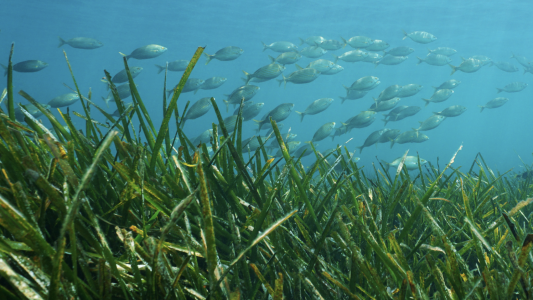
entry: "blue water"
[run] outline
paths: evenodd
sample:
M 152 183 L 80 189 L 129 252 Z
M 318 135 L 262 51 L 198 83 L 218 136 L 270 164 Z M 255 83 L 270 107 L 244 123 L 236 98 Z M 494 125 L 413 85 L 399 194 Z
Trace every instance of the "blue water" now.
M 177 103 L 182 110 L 188 100 L 193 102 L 203 97 L 214 96 L 225 117 L 229 116 L 222 101 L 232 90 L 242 85 L 243 70 L 251 73 L 270 62 L 267 55 L 278 56 L 270 50 L 263 52 L 262 42 L 289 41 L 299 45 L 299 39 L 318 34 L 328 39 L 349 38 L 358 34 L 388 42 L 392 47 L 407 46 L 416 49 L 403 64 L 393 66 L 339 62 L 345 70 L 333 76 L 321 76 L 311 83 L 299 85 L 288 83 L 285 89 L 274 80 L 257 84 L 262 88 L 252 101 L 266 103 L 261 115 L 283 102 L 295 103 L 294 110 L 303 111 L 314 100 L 326 97 L 336 99 L 324 113 L 305 117 L 302 123 L 294 111 L 284 123 L 303 142 L 311 139 L 316 129 L 325 123 L 333 121 L 340 123 L 368 108 L 383 89 L 390 85 L 416 83 L 425 87 L 418 95 L 401 100 L 399 105 L 425 106 L 421 98 L 431 98 L 433 87 L 453 78 L 463 81 L 449 100 L 441 103 L 431 103 L 416 115 L 398 122 L 390 122 L 386 127 L 404 130 L 418 127 L 418 122 L 451 105 L 462 105 L 469 108 L 462 116 L 445 120 L 438 128 L 425 132 L 431 139 L 421 144 L 395 145 L 391 150 L 387 143 L 367 148 L 360 154 L 361 164 L 368 168 L 379 159 L 391 161 L 407 152 L 435 163 L 438 157 L 442 167 L 458 148 L 463 145 L 454 165 L 467 170 L 479 151 L 490 167 L 502 172 L 512 168 L 516 171 L 524 171 L 519 156 L 528 164 L 532 163 L 533 130 L 533 74 L 525 73 L 516 60 L 510 58 L 512 52 L 533 59 L 530 29 L 533 25 L 530 13 L 532 6 L 528 1 L 247 1 L 97 1 L 6 1 L 0 13 L 0 60 L 6 66 L 11 43 L 15 42 L 14 63 L 35 58 L 49 63 L 48 67 L 38 73 L 15 73 L 14 81 L 15 91 L 23 90 L 42 103 L 69 91 L 63 84 L 74 86 L 62 51 L 66 51 L 82 93 L 92 90 L 94 102 L 106 107 L 100 97 L 108 95 L 105 86 L 100 81 L 106 69 L 113 75 L 124 68 L 120 52 L 128 53 L 141 46 L 149 44 L 163 45 L 170 50 L 157 58 L 145 60 L 130 59 L 129 66 L 141 66 L 145 70 L 135 79 L 141 95 L 158 129 L 162 118 L 163 73 L 158 75 L 155 65 L 179 59 L 190 59 L 198 46 L 206 46 L 205 52 L 211 54 L 223 47 L 234 45 L 245 50 L 237 60 L 225 62 L 214 60 L 207 66 L 203 56 L 190 77 L 206 79 L 213 76 L 228 77 L 227 82 L 218 89 L 183 94 Z M 457 72 L 450 77 L 450 66 L 416 65 L 416 56 L 425 57 L 428 48 L 451 47 L 459 52 L 452 57 L 452 65 L 459 65 L 462 56 L 485 55 L 496 61 L 507 61 L 520 68 L 520 72 L 508 73 L 494 67 L 485 67 L 474 73 Z M 351 152 L 361 145 L 369 134 L 384 127 L 380 115 L 370 127 L 354 130 L 349 134 L 319 142 L 319 150 L 329 149 L 352 138 L 346 145 Z M 346 95 L 342 85 L 350 85 L 359 78 L 368 75 L 379 76 L 381 84 L 361 100 L 341 102 L 340 96 Z M 58 49 L 58 36 L 67 39 L 80 36 L 95 38 L 103 42 L 105 46 L 94 50 L 76 49 L 66 45 Z M 207 115 L 186 123 L 185 131 L 192 138 L 209 128 L 217 120 L 212 109 Z M 439 40 L 425 45 L 403 38 L 402 29 L 408 32 L 425 31 L 434 34 Z M 496 89 L 516 81 L 526 82 L 531 86 L 518 93 L 496 93 Z M 487 109 L 480 113 L 478 107 L 496 97 L 509 97 L 509 102 L 498 109 Z M 181 72 L 169 72 L 168 86 L 174 86 L 180 79 Z M 320 58 L 333 60 L 333 56 L 353 49 L 349 46 L 343 49 L 329 52 Z M 245 124 L 244 137 L 252 136 L 256 126 L 251 120 Z M 84 120 L 73 116 L 76 126 L 84 128 Z M 94 108 L 92 112 L 94 119 L 106 121 Z M 82 113 L 81 104 L 77 103 L 69 109 Z M 305 66 L 314 59 L 304 58 L 297 64 Z M 295 70 L 295 65 L 287 65 L 286 75 Z M 27 103 L 21 96 L 15 95 L 16 102 Z M 313 160 L 308 156 L 303 162 L 308 165 Z M 115 110 L 114 103 L 110 103 L 109 113 Z M 0 89 L 5 87 L 5 78 Z

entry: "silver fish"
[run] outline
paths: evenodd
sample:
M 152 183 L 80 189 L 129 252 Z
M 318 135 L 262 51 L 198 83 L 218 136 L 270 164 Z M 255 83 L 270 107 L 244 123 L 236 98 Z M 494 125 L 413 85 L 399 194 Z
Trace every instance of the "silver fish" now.
M 519 92 L 526 88 L 528 85 L 527 83 L 519 82 L 514 82 L 507 85 L 503 88 L 497 88 L 498 92 L 496 93 L 505 92 L 509 92 L 507 93 L 515 92 Z
M 333 64 L 335 65 L 330 69 L 328 71 L 322 72 L 320 73 L 323 75 L 333 75 L 338 73 L 344 70 L 345 69 L 341 66 L 337 64 Z
M 48 63 L 38 60 L 29 60 L 21 62 L 20 62 L 13 65 L 13 71 L 26 73 L 33 72 L 37 72 L 47 67 Z M 4 76 L 8 75 L 7 74 L 7 67 L 3 65 L 1 65 L 5 70 Z
M 452 71 L 450 75 L 452 75 L 458 70 L 459 70 L 466 73 L 472 73 L 477 71 L 484 65 L 482 61 L 477 59 L 471 58 L 465 60 L 458 66 L 457 67 L 450 64 L 449 64 L 452 69 Z
M 126 69 L 124 69 L 117 73 L 112 77 L 112 82 L 115 83 L 123 83 L 128 81 L 129 79 L 128 78 Z M 137 77 L 141 72 L 144 69 L 141 67 L 129 67 L 130 73 L 132 77 L 133 78 Z M 102 80 L 104 83 L 108 83 L 107 79 L 103 78 Z
M 315 133 L 312 138 L 311 142 L 315 142 L 320 141 L 328 137 L 331 133 L 335 127 L 336 123 L 334 122 L 330 122 L 321 126 Z
M 425 106 L 429 105 L 430 102 L 435 103 L 443 102 L 444 101 L 448 99 L 454 92 L 453 90 L 449 89 L 438 89 L 440 90 L 436 90 L 429 100 L 428 99 L 422 98 L 422 100 L 426 102 Z
M 331 105 L 334 100 L 333 98 L 322 98 L 312 102 L 306 109 L 304 112 L 302 112 L 296 111 L 296 113 L 300 115 L 301 121 L 302 122 L 306 114 L 307 115 L 314 115 L 319 113 L 325 110 Z
M 410 131 L 404 132 L 398 135 L 395 139 L 391 140 L 391 143 L 390 148 L 392 148 L 397 142 L 397 144 L 416 143 L 421 143 L 428 140 L 429 138 L 428 136 L 424 134 L 414 130 Z
M 301 53 L 295 52 L 285 52 L 280 54 L 277 58 L 272 58 L 274 57 L 270 56 L 269 57 L 272 63 L 276 62 L 277 63 L 283 65 L 289 64 L 293 64 L 300 60 L 302 57 Z
M 517 72 L 519 69 L 517 67 L 510 63 L 506 62 L 494 62 L 493 64 L 501 70 L 507 72 Z
M 244 102 L 244 105 L 242 113 L 243 121 L 247 121 L 251 120 L 259 114 L 262 109 L 264 105 L 264 103 L 254 103 L 251 101 L 247 101 L 249 102 Z M 236 108 L 235 112 L 234 110 L 234 115 L 238 114 L 239 108 Z
M 404 98 L 412 96 L 417 94 L 423 87 L 423 86 L 416 84 L 407 84 L 409 85 L 404 85 L 400 91 L 397 95 L 397 97 Z
M 292 43 L 284 41 L 278 41 L 280 42 L 275 42 L 269 45 L 262 43 L 264 48 L 263 47 L 263 51 L 267 50 L 268 49 L 273 50 L 273 51 L 282 53 L 284 52 L 297 51 L 297 46 Z
M 374 63 L 377 67 L 379 64 L 388 65 L 397 65 L 405 61 L 405 60 L 409 58 L 406 56 L 387 56 L 382 59 Z
M 168 62 L 168 71 L 178 72 L 185 71 L 190 61 L 188 60 L 175 60 L 177 61 Z M 158 68 L 158 74 L 165 70 L 166 68 L 165 66 L 161 66 L 156 64 L 155 66 Z
M 216 59 L 222 61 L 229 61 L 237 59 L 244 51 L 244 50 L 238 47 L 234 46 L 228 46 L 217 51 L 214 55 L 210 55 L 204 52 L 203 54 L 207 57 L 207 59 L 205 65 L 207 65 L 212 59 Z
M 404 167 L 408 170 L 418 170 L 419 168 L 418 161 L 418 157 L 416 156 L 407 156 L 405 159 L 404 163 Z M 392 168 L 396 168 L 399 166 L 403 159 L 403 157 L 400 157 L 389 163 L 382 161 L 385 165 L 387 168 L 394 167 Z M 422 165 L 428 162 L 424 159 L 420 158 L 420 164 Z
M 206 90 L 215 89 L 219 87 L 227 81 L 227 78 L 223 77 L 212 77 L 210 78 L 205 80 L 203 84 L 200 87 L 200 89 Z
M 352 90 L 367 91 L 374 88 L 378 85 L 380 84 L 379 78 L 374 76 L 367 76 L 360 78 L 353 83 L 349 88 L 345 86 L 346 91 Z
M 129 82 L 124 83 L 124 84 L 116 86 L 116 90 L 119 97 L 119 98 L 123 100 L 129 98 L 127 97 L 131 97 L 131 91 Z M 105 99 L 102 97 L 105 102 L 107 106 L 109 106 L 108 102 L 115 102 L 115 100 L 111 91 L 110 91 Z
M 324 50 L 324 49 L 317 46 L 308 46 L 300 51 L 299 53 L 303 56 L 310 58 L 317 58 L 323 56 L 326 52 L 327 54 L 327 50 Z
M 204 83 L 205 82 L 203 79 L 193 78 L 188 78 L 181 92 L 181 93 L 185 93 L 193 91 L 195 95 L 196 93 Z M 169 90 L 167 90 L 168 98 L 171 95 L 179 84 L 179 82 L 176 86 Z
M 211 97 L 204 97 L 195 102 L 193 105 L 191 105 L 186 114 L 183 118 L 183 120 L 182 124 L 184 124 L 184 121 L 187 120 L 196 119 L 204 115 L 209 111 L 212 106 L 211 100 L 210 102 Z
M 479 108 L 480 106 L 480 112 L 481 112 L 486 108 L 491 109 L 500 107 L 507 103 L 509 99 L 507 98 L 499 97 L 491 100 L 487 103 L 486 102 L 485 106 L 478 105 Z
M 424 62 L 430 65 L 439 66 L 443 66 L 450 63 L 452 59 L 447 56 L 439 54 L 430 53 L 424 58 L 417 57 L 418 61 L 417 65 L 423 62 Z
M 455 106 L 451 106 L 445 109 L 440 112 L 432 112 L 437 115 L 441 115 L 447 117 L 455 117 L 460 115 L 465 112 L 467 108 L 463 106 L 459 105 L 453 105 Z
M 365 50 L 370 51 L 383 51 L 386 49 L 390 46 L 387 42 L 380 40 L 374 40 L 372 44 L 365 48 Z
M 349 100 L 355 100 L 363 98 L 368 92 L 367 90 L 350 90 L 349 88 L 345 87 L 347 89 L 347 93 L 346 97 L 339 96 L 341 97 L 338 98 L 342 99 L 341 105 L 344 101 Z
M 407 56 L 413 52 L 414 52 L 414 49 L 406 46 L 401 46 L 392 49 L 388 51 L 384 51 L 384 56 L 388 55 L 397 56 Z
M 53 108 L 57 108 L 71 105 L 79 100 L 79 97 L 77 93 L 68 93 L 54 98 L 48 102 L 48 105 Z
M 420 122 L 420 127 L 416 129 L 412 129 L 418 132 L 419 131 L 427 131 L 435 128 L 441 124 L 446 118 L 445 116 L 437 115 L 433 115 L 431 116 L 425 120 Z
M 258 69 L 252 74 L 246 73 L 248 72 L 243 71 L 246 77 L 246 84 L 248 84 L 251 79 L 254 78 L 266 79 L 267 80 L 273 79 L 277 77 L 285 70 L 284 66 L 277 63 L 271 63 Z
M 461 82 L 461 81 L 453 79 L 451 79 L 443 83 L 438 87 L 432 87 L 436 89 L 434 90 L 445 89 L 452 89 L 458 86 Z
M 438 54 L 447 56 L 451 56 L 458 52 L 455 49 L 447 47 L 439 47 L 432 50 L 430 49 L 428 49 L 429 53 Z
M 305 39 L 300 38 L 300 45 L 307 44 L 311 46 L 322 43 L 322 42 L 326 40 L 323 37 L 319 36 L 312 36 Z
M 121 55 L 125 56 L 127 60 L 131 58 L 138 59 L 147 59 L 154 58 L 161 55 L 162 54 L 168 50 L 167 48 L 159 45 L 154 44 L 150 44 L 150 45 L 143 46 L 138 48 L 134 50 L 131 54 L 127 55 L 120 53 Z
M 407 32 L 403 31 L 404 35 L 403 39 L 407 38 L 408 37 L 412 39 L 414 41 L 418 43 L 426 44 L 434 41 L 438 38 L 428 32 L 420 31 L 415 31 L 408 34 Z
M 364 60 L 368 55 L 368 52 L 357 49 L 357 50 L 348 51 L 343 54 L 339 56 L 335 55 L 333 55 L 335 58 L 335 62 L 336 64 L 339 59 L 348 62 L 356 62 Z
M 400 98 L 396 97 L 391 99 L 382 101 L 377 101 L 367 110 L 371 111 L 375 111 L 377 112 L 386 111 L 392 109 L 397 105 L 400 100 Z
M 366 147 L 368 147 L 378 143 L 379 140 L 385 131 L 387 131 L 387 129 L 382 129 L 373 132 L 366 138 L 364 144 L 361 146 L 357 147 L 355 147 L 361 151 L 358 152 L 362 153 L 363 149 Z
M 336 64 L 328 60 L 324 59 L 319 59 L 309 63 L 306 68 L 313 68 L 322 73 L 329 71 L 332 67 L 333 68 Z
M 267 123 L 271 124 L 270 123 L 270 118 L 276 122 L 280 122 L 286 119 L 290 114 L 295 104 L 291 103 L 284 103 L 279 105 L 268 113 L 266 115 L 262 120 L 258 121 L 259 120 L 254 120 L 258 125 L 259 127 L 257 131 L 260 131 L 263 125 Z
M 374 100 L 378 102 L 389 100 L 397 96 L 400 92 L 403 87 L 400 85 L 391 85 L 382 91 L 379 95 L 377 99 Z
M 29 113 L 34 117 L 37 118 L 43 115 L 43 113 L 35 106 L 31 104 L 25 104 L 26 110 Z M 20 122 L 24 121 L 25 117 L 24 112 L 23 114 L 20 106 L 16 106 L 15 109 L 15 115 L 16 119 Z M 51 105 L 45 104 L 40 105 L 45 109 L 49 109 Z
M 287 82 L 291 82 L 295 84 L 302 84 L 311 82 L 315 80 L 320 75 L 319 71 L 313 68 L 302 68 L 292 73 L 287 77 L 283 76 L 282 80 L 278 80 L 280 87 L 283 82 L 285 87 L 286 87 Z
M 65 40 L 60 37 L 59 38 L 59 44 L 58 48 L 66 44 L 74 48 L 85 49 L 95 49 L 103 46 L 103 43 L 97 40 L 92 38 L 80 37 L 73 38 L 65 41 Z
M 345 39 L 341 37 L 341 38 L 345 44 L 347 44 L 354 48 L 365 48 L 373 44 L 374 41 L 370 38 L 365 36 L 355 36 L 346 41 Z
M 513 53 L 512 52 L 511 58 L 515 58 L 523 67 L 528 68 L 531 62 L 530 60 L 523 56 L 516 55 Z
M 227 95 L 228 99 L 229 100 L 223 100 L 223 101 L 226 105 L 228 111 L 229 109 L 229 104 L 238 105 L 241 103 L 241 99 L 244 98 L 244 101 L 248 101 L 252 99 L 257 93 L 260 89 L 260 87 L 253 85 L 244 85 L 234 90 L 231 94 Z
M 323 49 L 328 50 L 335 51 L 333 50 L 338 50 L 345 47 L 346 46 L 346 42 L 340 42 L 336 40 L 325 40 L 320 43 L 321 44 L 316 44 Z

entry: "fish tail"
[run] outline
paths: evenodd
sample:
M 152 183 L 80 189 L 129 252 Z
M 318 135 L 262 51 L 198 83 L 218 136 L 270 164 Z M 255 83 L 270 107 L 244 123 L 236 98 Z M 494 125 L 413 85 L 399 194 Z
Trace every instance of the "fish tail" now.
M 429 47 L 427 48 L 429 53 L 432 53 L 432 51 L 433 50 L 429 49 Z
M 205 65 L 206 65 L 213 59 L 215 55 L 210 55 L 204 52 L 203 54 L 207 57 L 207 59 Z
M 390 168 L 390 164 L 382 160 L 381 159 L 381 163 L 385 165 L 388 170 Z
M 59 38 L 59 43 L 58 48 L 64 45 L 65 43 L 66 45 L 66 41 L 64 40 L 60 37 Z
M 172 89 L 170 90 L 165 91 L 167 92 L 167 97 L 171 97 L 170 96 L 174 90 Z
M 355 148 L 358 149 L 359 149 L 359 151 L 361 154 L 364 147 L 364 144 L 363 146 L 357 147 Z
M 495 89 L 497 89 L 497 93 L 499 93 L 503 91 L 503 89 L 497 88 Z
M 392 148 L 394 146 L 395 142 L 395 140 L 391 140 L 391 143 L 390 148 Z
M 335 59 L 334 63 L 336 64 L 338 62 L 339 56 L 332 54 L 332 55 Z
M 300 115 L 301 123 L 303 120 L 305 115 L 306 114 L 298 111 L 295 112 Z
M 388 118 L 385 118 L 381 120 L 385 122 L 384 126 L 386 126 L 389 120 L 386 119 Z
M 252 74 L 250 74 L 243 70 L 243 72 L 245 75 L 246 76 L 245 85 L 248 85 L 249 82 L 252 78 Z
M 374 62 L 375 68 L 379 65 L 379 61 L 375 61 L 377 62 Z
M 159 65 L 155 64 L 155 65 L 158 69 L 158 73 L 156 74 L 160 74 L 164 69 L 165 71 L 165 67 L 163 67 Z
M 281 81 L 280 79 L 280 86 L 282 81 L 284 82 L 284 90 L 286 87 L 287 81 L 285 76 L 283 75 L 285 74 L 282 74 L 283 80 Z
M 278 81 L 279 85 L 277 86 L 281 86 L 281 85 L 283 81 L 284 80 L 279 79 L 275 80 Z
M 412 130 L 416 132 L 416 136 L 418 139 L 419 129 L 412 128 Z M 421 121 L 420 123 L 422 123 Z
M 404 35 L 403 39 L 401 40 L 403 40 L 408 37 L 408 33 L 404 30 L 402 28 L 402 31 Z
M 417 62 L 417 66 L 418 65 L 424 61 L 423 59 L 417 56 L 417 58 L 419 61 Z
M 338 97 L 342 99 L 341 104 L 344 103 L 347 98 L 345 97 L 340 96 Z
M 6 65 L 0 64 L 0 67 L 1 65 L 3 69 L 4 67 L 5 73 L 4 71 L 4 76 L 8 75 L 7 74 L 7 70 L 9 69 L 5 66 Z
M 429 105 L 430 101 L 431 100 L 422 98 L 422 100 L 426 102 L 425 106 Z
M 432 88 L 434 88 L 436 92 L 439 88 L 437 87 L 432 86 Z
M 350 88 L 344 85 L 343 86 L 346 90 L 348 94 L 350 90 Z
M 344 43 L 342 48 L 346 47 L 347 43 L 346 39 L 345 39 L 342 37 L 340 37 L 343 42 Z
M 226 107 L 226 112 L 230 111 L 229 110 L 229 103 L 230 105 L 229 101 L 225 100 L 222 101 L 225 103 Z
M 267 50 L 269 48 L 268 45 L 267 45 L 263 42 L 262 42 L 264 49 L 263 47 L 263 51 Z
M 109 106 L 110 97 L 109 96 L 106 98 L 102 97 L 102 98 L 106 104 L 108 108 Z
M 457 69 L 458 68 L 450 64 L 448 64 L 452 69 L 452 71 L 450 75 L 453 75 L 456 71 Z
M 480 107 L 480 112 L 482 112 L 483 111 L 485 107 L 480 105 L 477 106 Z
M 300 46 L 304 44 L 305 42 L 305 40 L 301 38 L 299 38 L 300 40 Z
M 437 115 L 441 115 L 441 113 L 439 112 L 433 112 L 433 114 Z
M 271 61 L 271 63 L 273 63 L 277 60 L 275 58 L 270 55 L 268 55 L 268 56 Z
M 253 121 L 257 123 L 259 127 L 258 128 L 257 130 L 256 128 L 256 132 L 259 133 L 263 124 L 264 124 L 264 121 L 262 120 L 257 120 L 253 119 Z
M 121 52 L 119 52 L 119 54 L 127 58 L 125 59 L 128 60 L 129 60 L 130 56 L 131 55 L 127 55 Z

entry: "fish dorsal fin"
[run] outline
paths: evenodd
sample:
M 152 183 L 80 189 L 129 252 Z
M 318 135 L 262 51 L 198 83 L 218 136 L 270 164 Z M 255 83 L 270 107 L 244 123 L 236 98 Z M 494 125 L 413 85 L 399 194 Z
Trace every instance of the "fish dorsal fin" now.
M 296 68 L 299 70 L 305 69 L 297 64 L 295 64 Z

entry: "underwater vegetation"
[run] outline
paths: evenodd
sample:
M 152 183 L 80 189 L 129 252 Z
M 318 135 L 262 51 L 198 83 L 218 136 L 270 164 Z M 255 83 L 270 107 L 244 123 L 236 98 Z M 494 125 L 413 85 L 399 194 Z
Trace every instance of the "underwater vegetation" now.
M 209 143 L 193 144 L 181 129 L 189 106 L 178 112 L 177 101 L 204 48 L 198 48 L 169 100 L 162 92 L 164 117 L 160 128 L 155 128 L 135 85 L 125 56 L 123 60 L 134 105 L 125 106 L 109 73 L 104 72 L 119 112 L 112 116 L 79 92 L 73 69 L 69 66 L 77 95 L 83 107 L 83 114 L 58 111 L 60 119 L 24 91 L 17 92 L 44 114 L 54 128 L 50 131 L 21 105 L 26 124 L 17 121 L 13 99 L 13 46 L 7 71 L 7 88 L 0 98 L 7 102 L 7 111 L 0 110 L 0 299 L 493 299 L 533 299 L 533 240 L 532 175 L 509 176 L 493 172 L 479 153 L 467 169 L 452 164 L 461 147 L 442 168 L 408 153 L 392 165 L 375 164 L 373 174 L 366 174 L 344 146 L 327 153 L 320 153 L 309 143 L 317 162 L 307 169 L 299 162 L 304 153 L 292 157 L 275 121 L 268 120 L 274 131 L 268 137 L 256 137 L 260 144 L 254 151 L 246 152 L 242 132 L 243 98 L 234 124 L 226 124 L 214 99 L 209 99 L 217 116 Z M 283 156 L 277 159 L 268 156 L 266 147 L 275 139 Z M 90 113 L 96 109 L 107 117 L 108 124 L 93 121 Z M 82 131 L 72 125 L 72 115 L 87 120 Z M 141 130 L 135 130 L 131 120 L 139 121 Z M 170 122 L 175 123 L 176 133 L 170 132 Z M 179 140 L 181 147 L 173 148 L 175 140 Z M 236 127 L 230 135 L 227 127 Z

